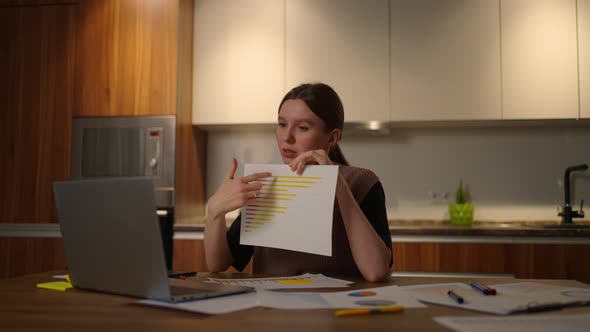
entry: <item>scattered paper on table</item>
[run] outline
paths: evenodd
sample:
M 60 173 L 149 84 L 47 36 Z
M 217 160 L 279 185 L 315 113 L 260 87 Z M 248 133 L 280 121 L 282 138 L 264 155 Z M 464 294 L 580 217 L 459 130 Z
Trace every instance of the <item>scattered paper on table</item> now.
M 352 284 L 352 282 L 344 280 L 327 277 L 321 274 L 311 274 L 307 273 L 299 276 L 287 276 L 283 277 L 261 278 L 224 279 L 214 278 L 209 278 L 208 281 L 218 283 L 231 285 L 248 286 L 263 289 L 282 289 L 305 288 L 325 288 L 348 287 L 347 285 Z
M 590 289 L 557 286 L 539 283 L 522 282 L 522 283 L 492 285 L 489 286 L 497 290 L 497 296 L 485 295 L 472 289 L 468 285 L 461 283 L 431 284 L 425 285 L 407 286 L 399 287 L 410 295 L 421 301 L 449 306 L 464 309 L 485 312 L 502 315 L 506 315 L 517 309 L 523 309 L 531 305 L 539 305 L 545 303 L 551 303 L 560 302 L 565 303 L 583 300 L 590 300 Z M 460 296 L 464 298 L 464 304 L 459 304 L 447 295 L 447 290 L 452 290 Z
M 137 302 L 140 304 L 162 307 L 184 311 L 194 312 L 208 314 L 223 314 L 246 309 L 253 308 L 259 306 L 258 296 L 255 291 L 246 293 L 231 295 L 185 302 L 175 303 L 153 300 L 142 300 Z
M 263 186 L 255 204 L 245 206 L 241 211 L 241 220 L 240 243 L 242 244 L 285 249 L 328 256 L 332 256 L 332 223 L 336 184 L 338 173 L 338 166 L 313 165 L 305 167 L 304 173 L 300 176 L 293 172 L 288 165 L 260 164 L 246 164 L 244 168 L 244 175 L 262 172 L 271 172 L 273 176 L 266 179 L 260 180 Z
M 332 306 L 324 300 L 320 293 L 306 292 L 296 292 L 298 293 L 290 292 L 280 292 L 261 289 L 257 289 L 257 292 L 259 299 L 260 306 L 277 309 L 321 309 L 332 308 Z
M 177 303 L 152 300 L 142 300 L 137 303 L 148 305 L 163 307 L 179 310 L 209 314 L 220 314 L 247 309 L 259 306 L 278 309 L 329 309 L 352 308 L 367 308 L 395 304 L 410 308 L 421 308 L 426 306 L 399 290 L 399 286 L 386 286 L 376 288 L 351 290 L 343 292 L 288 292 L 274 291 L 258 287 L 255 292 L 225 296 L 209 299 Z M 357 296 L 358 292 L 372 295 Z M 341 284 L 346 281 L 336 280 Z
M 580 332 L 587 331 L 590 324 L 590 314 L 570 315 L 542 315 L 536 314 L 534 315 L 503 317 L 434 317 L 434 320 L 440 324 L 459 332 L 512 332 L 529 331 L 542 332 L 565 331 L 578 331 Z
M 328 309 L 361 308 L 372 308 L 380 306 L 400 305 L 406 308 L 422 308 L 426 306 L 408 295 L 400 291 L 398 286 L 388 286 L 375 288 L 351 290 L 342 292 L 281 292 L 261 289 L 257 289 L 261 306 L 278 309 Z
M 330 304 L 332 308 L 363 308 L 379 306 L 399 305 L 408 308 L 424 308 L 426 306 L 406 293 L 400 290 L 400 287 L 394 285 L 381 287 L 337 292 L 329 292 L 320 293 L 326 302 Z

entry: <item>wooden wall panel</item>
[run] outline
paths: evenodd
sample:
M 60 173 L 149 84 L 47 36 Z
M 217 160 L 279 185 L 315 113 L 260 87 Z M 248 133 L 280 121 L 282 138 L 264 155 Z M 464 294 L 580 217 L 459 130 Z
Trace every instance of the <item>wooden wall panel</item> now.
M 193 69 L 192 65 L 193 55 L 193 0 L 179 0 L 179 8 L 178 51 L 177 110 L 176 139 L 176 150 L 175 217 L 175 223 L 180 224 L 191 223 L 192 217 L 205 215 L 205 206 L 206 198 L 205 194 L 206 156 L 207 133 L 197 128 L 192 125 L 192 77 Z
M 6 278 L 19 276 L 34 273 L 57 270 L 66 270 L 66 264 L 63 246 L 63 242 L 61 238 L 4 238 L 0 237 L 0 278 Z
M 56 5 L 0 8 L 0 43 L 2 50 L 0 57 L 0 105 L 2 112 L 0 120 L 0 154 L 3 160 L 0 167 L 0 222 L 41 223 L 56 222 L 57 218 L 51 185 L 53 181 L 66 179 L 69 175 L 71 130 L 71 121 L 73 98 L 75 23 L 77 5 Z
M 80 13 L 78 23 L 78 34 L 76 48 L 76 59 L 75 116 L 105 116 L 172 115 L 176 113 L 176 94 L 178 5 L 173 1 L 151 0 L 85 0 L 80 3 Z
M 78 3 L 80 0 L 4 0 L 0 3 L 0 7 L 19 6 L 29 6 L 50 5 L 54 5 L 71 4 Z

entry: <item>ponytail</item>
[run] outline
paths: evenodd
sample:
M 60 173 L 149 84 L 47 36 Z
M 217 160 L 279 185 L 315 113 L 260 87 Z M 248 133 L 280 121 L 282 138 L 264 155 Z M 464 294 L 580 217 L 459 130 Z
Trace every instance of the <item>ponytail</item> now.
M 339 144 L 335 144 L 333 148 L 330 149 L 329 153 L 329 157 L 332 161 L 345 166 L 350 166 L 349 162 L 347 160 L 343 154 Z

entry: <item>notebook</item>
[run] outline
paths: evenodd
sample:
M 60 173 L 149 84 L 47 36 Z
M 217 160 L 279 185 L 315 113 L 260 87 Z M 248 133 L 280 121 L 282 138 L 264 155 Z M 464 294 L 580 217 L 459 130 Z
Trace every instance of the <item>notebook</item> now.
M 135 177 L 131 178 L 115 178 L 54 182 L 53 186 L 68 269 L 72 284 L 78 288 L 172 302 L 187 301 L 247 292 L 253 289 L 249 287 L 217 284 L 187 280 L 181 284 L 178 279 L 173 286 L 168 278 L 164 253 L 156 211 L 153 185 L 150 178 Z

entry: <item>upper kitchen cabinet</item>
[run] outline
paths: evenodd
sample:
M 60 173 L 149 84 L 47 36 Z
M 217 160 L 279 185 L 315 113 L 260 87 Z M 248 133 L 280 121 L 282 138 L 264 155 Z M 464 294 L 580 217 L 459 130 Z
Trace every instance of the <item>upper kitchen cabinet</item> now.
M 389 121 L 389 48 L 388 25 L 388 0 L 286 0 L 286 7 L 285 81 L 287 90 L 305 82 L 321 82 L 331 85 L 339 94 L 344 105 L 346 122 L 364 122 L 370 120 Z
M 577 38 L 576 21 L 576 0 L 510 0 L 501 2 L 503 105 L 503 119 L 540 119 L 577 118 L 579 114 Z M 582 0 L 581 7 L 588 6 Z M 588 32 L 580 26 L 581 31 Z M 579 34 L 582 42 L 583 34 Z
M 580 92 L 580 118 L 590 118 L 590 0 L 577 0 L 578 8 L 578 34 L 579 60 Z
M 152 115 L 172 115 L 176 113 L 177 45 L 178 5 L 174 1 L 151 0 L 131 0 L 127 1 L 105 0 L 88 0 L 79 2 L 80 12 L 77 31 L 76 54 L 76 79 L 74 116 L 129 116 Z
M 270 0 L 198 0 L 195 4 L 194 26 L 193 97 L 193 124 L 200 125 L 257 123 L 275 123 L 278 106 L 284 93 L 284 1 Z
M 501 78 L 499 16 L 499 0 L 483 0 L 479 1 L 467 0 L 392 0 L 390 8 L 391 22 L 391 115 L 392 121 L 464 120 L 501 119 Z

